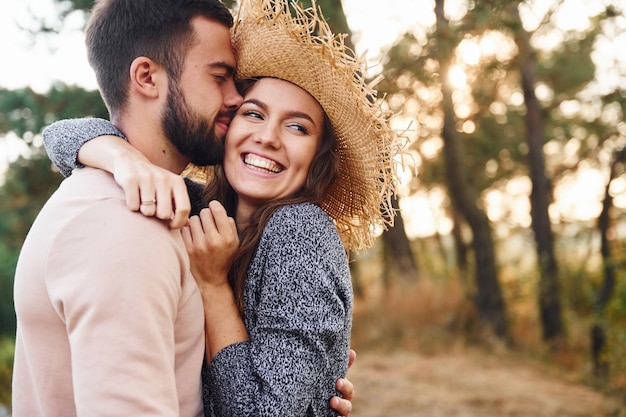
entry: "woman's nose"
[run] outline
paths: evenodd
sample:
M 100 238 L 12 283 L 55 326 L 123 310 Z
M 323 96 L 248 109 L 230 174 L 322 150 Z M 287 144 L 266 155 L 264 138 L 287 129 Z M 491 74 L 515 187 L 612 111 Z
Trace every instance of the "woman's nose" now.
M 256 141 L 266 146 L 277 148 L 280 147 L 280 143 L 279 130 L 275 125 L 270 122 L 266 122 L 268 123 L 264 123 L 262 127 L 260 126 L 258 131 L 256 132 L 255 137 Z

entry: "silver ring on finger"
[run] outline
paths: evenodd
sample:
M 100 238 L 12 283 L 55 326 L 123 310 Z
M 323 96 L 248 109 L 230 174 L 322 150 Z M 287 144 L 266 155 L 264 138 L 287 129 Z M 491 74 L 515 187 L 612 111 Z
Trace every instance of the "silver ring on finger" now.
M 150 200 L 144 200 L 139 203 L 143 206 L 155 205 L 156 203 L 156 199 L 152 199 Z

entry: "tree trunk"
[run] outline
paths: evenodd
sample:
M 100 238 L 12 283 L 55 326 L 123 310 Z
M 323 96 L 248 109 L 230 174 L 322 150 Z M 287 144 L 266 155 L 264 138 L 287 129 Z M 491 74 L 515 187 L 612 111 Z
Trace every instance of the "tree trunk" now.
M 398 199 L 394 194 L 392 201 L 392 206 L 396 213 L 394 226 L 390 228 L 382 234 L 385 267 L 383 280 L 389 286 L 399 282 L 414 283 L 418 282 L 418 269 L 416 261 L 412 251 L 410 242 L 406 234 L 403 219 L 399 210 Z
M 349 265 L 352 281 L 354 296 L 357 298 L 363 298 L 365 295 L 365 291 L 362 282 L 359 267 L 360 263 L 357 259 L 356 253 L 350 251 L 349 256 Z
M 467 259 L 468 247 L 463 237 L 462 231 L 463 221 L 463 216 L 454 207 L 452 211 L 453 225 L 452 234 L 453 234 L 455 245 L 455 255 L 456 265 L 465 284 L 467 283 L 468 260 Z
M 488 324 L 494 335 L 501 339 L 508 340 L 508 330 L 503 297 L 498 280 L 495 258 L 495 249 L 491 234 L 491 229 L 487 216 L 477 205 L 478 197 L 467 180 L 468 176 L 466 172 L 463 157 L 462 143 L 455 129 L 456 119 L 454 112 L 452 98 L 452 89 L 445 77 L 449 73 L 450 60 L 452 56 L 452 46 L 444 44 L 450 37 L 451 30 L 448 22 L 444 15 L 444 0 L 436 0 L 435 9 L 437 24 L 437 29 L 440 34 L 439 63 L 443 97 L 442 101 L 444 120 L 442 136 L 444 143 L 443 153 L 445 163 L 446 179 L 450 197 L 454 206 L 463 216 L 469 225 L 473 234 L 472 247 L 474 251 L 477 291 L 475 301 L 481 321 Z
M 615 278 L 615 263 L 611 253 L 608 232 L 610 228 L 610 217 L 609 213 L 612 206 L 612 198 L 609 191 L 612 182 L 616 175 L 616 168 L 619 163 L 626 161 L 626 148 L 622 148 L 620 151 L 616 152 L 610 168 L 610 175 L 605 190 L 602 210 L 598 220 L 598 224 L 601 240 L 601 253 L 603 261 L 603 267 L 604 277 L 603 284 L 597 296 L 594 308 L 594 320 L 591 330 L 591 349 L 594 375 L 607 378 L 609 370 L 609 363 L 606 356 L 606 343 L 605 308 L 613 295 L 616 283 Z
M 530 198 L 532 229 L 534 234 L 540 274 L 540 280 L 538 290 L 538 301 L 542 326 L 543 339 L 547 341 L 557 341 L 564 336 L 560 298 L 557 263 L 554 250 L 553 235 L 548 211 L 550 202 L 551 188 L 550 182 L 545 173 L 545 165 L 543 151 L 543 146 L 545 142 L 543 113 L 535 93 L 534 59 L 535 55 L 529 40 L 528 34 L 522 27 L 517 6 L 511 8 L 516 20 L 519 24 L 516 32 L 516 41 L 519 51 L 519 67 L 526 108 L 525 122 L 530 174 L 532 185 L 532 189 Z

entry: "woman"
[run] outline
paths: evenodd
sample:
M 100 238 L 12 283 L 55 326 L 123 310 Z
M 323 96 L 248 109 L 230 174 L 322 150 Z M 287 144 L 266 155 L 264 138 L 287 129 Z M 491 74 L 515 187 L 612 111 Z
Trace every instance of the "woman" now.
M 215 229 L 229 230 L 228 225 L 215 225 L 211 213 L 220 208 L 214 203 L 191 219 L 183 234 L 204 301 L 207 336 L 207 364 L 204 374 L 207 413 L 214 416 L 334 415 L 327 402 L 335 393 L 334 382 L 347 372 L 352 306 L 352 294 L 346 251 L 370 246 L 374 229 L 392 218 L 389 201 L 393 188 L 393 135 L 386 116 L 372 101 L 373 91 L 365 82 L 362 62 L 351 57 L 340 39 L 334 36 L 316 9 L 303 10 L 290 5 L 284 0 L 247 0 L 241 4 L 233 38 L 239 66 L 237 77 L 248 80 L 243 90 L 244 102 L 231 122 L 226 138 L 224 166 L 216 166 L 205 189 L 204 202 L 219 199 L 236 222 L 241 244 L 231 268 L 227 272 L 214 265 L 230 265 L 230 251 L 213 247 Z M 93 121 L 70 121 L 93 131 Z M 46 145 L 53 139 L 54 129 L 46 130 Z

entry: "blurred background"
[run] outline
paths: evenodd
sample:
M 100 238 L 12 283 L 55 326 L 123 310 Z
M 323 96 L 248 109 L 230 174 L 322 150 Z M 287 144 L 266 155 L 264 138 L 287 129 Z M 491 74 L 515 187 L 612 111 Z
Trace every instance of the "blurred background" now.
M 357 384 L 354 416 L 624 416 L 626 407 L 626 127 L 626 0 L 388 0 L 384 1 L 317 0 L 334 31 L 347 34 L 346 40 L 359 55 L 367 52 L 371 77 L 385 76 L 378 86 L 379 96 L 394 114 L 393 127 L 406 138 L 407 157 L 398 172 L 401 182 L 394 204 L 399 209 L 394 228 L 381 232 L 374 249 L 350 256 L 356 303 L 352 343 L 359 356 L 348 376 Z M 10 387 L 16 322 L 12 302 L 13 275 L 21 244 L 37 212 L 62 179 L 48 159 L 39 136 L 45 126 L 58 119 L 88 116 L 108 118 L 84 54 L 82 29 L 93 0 L 28 0 L 0 5 L 0 56 L 4 57 L 0 70 L 0 405 L 0 416 L 10 415 Z

